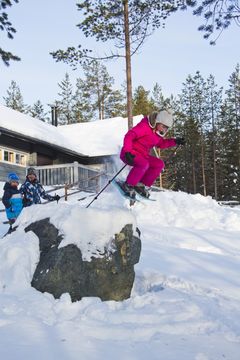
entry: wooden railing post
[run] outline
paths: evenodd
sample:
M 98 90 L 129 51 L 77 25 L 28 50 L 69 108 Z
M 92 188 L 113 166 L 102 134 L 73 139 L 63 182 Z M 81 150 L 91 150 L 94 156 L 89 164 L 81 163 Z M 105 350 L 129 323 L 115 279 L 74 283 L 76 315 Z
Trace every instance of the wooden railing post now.
M 66 202 L 68 197 L 67 190 L 72 186 L 77 186 L 81 187 L 84 192 L 84 190 L 91 191 L 97 191 L 101 188 L 101 184 L 103 171 L 100 169 L 96 169 L 80 164 L 76 161 L 68 164 L 60 164 L 40 166 L 35 167 L 39 174 L 39 178 L 44 186 L 48 186 L 61 185 L 66 188 L 65 198 Z
M 79 180 L 78 173 L 78 167 L 79 165 L 77 161 L 74 161 L 73 166 L 74 166 L 73 173 L 73 180 L 74 184 L 78 184 Z
M 64 192 L 65 190 L 65 201 L 67 201 L 68 193 L 67 195 L 68 185 L 69 184 L 65 183 Z

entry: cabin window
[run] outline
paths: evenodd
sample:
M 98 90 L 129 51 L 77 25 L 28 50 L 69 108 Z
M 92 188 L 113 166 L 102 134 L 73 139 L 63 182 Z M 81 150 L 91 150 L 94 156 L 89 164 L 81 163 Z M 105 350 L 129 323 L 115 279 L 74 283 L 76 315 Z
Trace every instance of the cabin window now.
M 14 161 L 14 154 L 13 152 L 4 150 L 4 161 L 5 161 L 13 163 Z
M 0 149 L 0 161 L 8 162 L 14 164 L 25 166 L 26 166 L 27 159 L 27 155 L 22 153 L 17 152 L 10 150 L 4 149 Z
M 15 155 L 15 160 L 16 164 L 22 165 L 26 165 L 26 155 L 21 154 L 17 153 Z

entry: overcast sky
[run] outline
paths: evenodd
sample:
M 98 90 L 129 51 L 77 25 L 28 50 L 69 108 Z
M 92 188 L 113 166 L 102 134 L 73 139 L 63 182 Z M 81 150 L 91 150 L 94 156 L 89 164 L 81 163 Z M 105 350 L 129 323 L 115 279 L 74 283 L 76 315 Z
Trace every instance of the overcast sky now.
M 1 32 L 0 45 L 3 49 L 10 51 L 21 57 L 22 62 L 12 62 L 8 68 L 1 61 L 0 66 L 0 103 L 4 104 L 3 97 L 13 79 L 19 86 L 25 102 L 30 105 L 39 100 L 45 105 L 56 99 L 59 91 L 58 83 L 62 81 L 67 71 L 69 73 L 72 83 L 75 84 L 75 79 L 82 76 L 81 68 L 73 72 L 69 65 L 55 62 L 49 53 L 58 49 L 65 49 L 69 46 L 75 46 L 81 43 L 84 47 L 95 45 L 95 41 L 84 38 L 76 24 L 80 22 L 80 13 L 76 7 L 77 0 L 20 0 L 19 4 L 15 4 L 8 10 L 9 18 L 17 32 L 13 40 L 7 39 L 5 33 Z M 133 89 L 142 84 L 146 90 L 151 90 L 156 82 L 160 83 L 165 96 L 172 94 L 177 95 L 180 91 L 183 83 L 189 74 L 194 75 L 198 69 L 205 78 L 213 74 L 219 86 L 228 87 L 228 78 L 240 61 L 240 49 L 238 41 L 240 28 L 234 24 L 221 35 L 216 46 L 210 46 L 197 29 L 202 22 L 201 18 L 196 17 L 186 12 L 179 12 L 168 19 L 165 29 L 159 29 L 148 39 L 138 53 L 132 60 Z M 125 65 L 124 61 L 116 60 L 105 63 L 109 72 L 114 78 L 116 87 L 120 87 L 125 79 L 124 69 Z M 99 54 L 105 47 L 99 43 L 98 48 Z

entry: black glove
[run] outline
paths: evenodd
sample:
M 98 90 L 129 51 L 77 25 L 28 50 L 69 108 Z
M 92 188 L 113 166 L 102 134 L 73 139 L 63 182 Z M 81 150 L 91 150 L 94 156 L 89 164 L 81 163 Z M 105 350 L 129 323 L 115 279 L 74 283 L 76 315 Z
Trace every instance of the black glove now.
M 125 155 L 125 159 L 127 163 L 127 164 L 132 166 L 134 163 L 134 161 L 135 155 L 134 155 L 130 152 L 126 152 Z
M 178 137 L 174 139 L 176 140 L 175 141 L 178 146 L 181 145 L 185 145 L 186 143 L 185 139 L 182 137 Z
M 58 202 L 60 198 L 60 196 L 59 195 L 56 195 L 53 197 L 54 199 L 55 200 Z

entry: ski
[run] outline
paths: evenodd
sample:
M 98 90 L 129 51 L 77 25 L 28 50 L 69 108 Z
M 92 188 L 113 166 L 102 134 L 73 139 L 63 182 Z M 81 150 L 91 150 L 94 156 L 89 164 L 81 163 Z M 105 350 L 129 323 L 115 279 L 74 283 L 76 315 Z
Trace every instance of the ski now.
M 16 228 L 13 228 L 11 224 L 8 230 L 2 237 L 2 239 L 13 232 L 14 230 L 15 232 Z
M 136 191 L 136 195 L 138 199 L 139 197 L 139 201 L 141 199 L 142 200 L 153 201 L 153 202 L 157 200 L 155 199 L 153 199 L 149 197 L 146 197 L 142 195 Z
M 82 201 L 88 198 L 96 195 L 95 193 L 93 194 L 87 195 L 81 198 L 77 199 L 77 201 Z
M 140 202 L 140 200 L 136 198 L 133 198 L 126 194 L 122 187 L 123 181 L 118 179 L 114 179 L 113 181 L 113 185 L 115 185 L 115 186 L 121 194 L 124 197 L 129 200 L 130 200 L 130 205 L 132 205 L 136 202 Z
M 129 199 L 134 202 L 141 202 L 143 200 L 152 201 L 156 201 L 156 199 L 149 198 L 145 197 L 144 196 L 140 194 L 135 190 L 136 197 L 134 199 L 126 194 L 122 188 L 123 181 L 118 179 L 115 179 L 113 182 L 113 183 L 118 189 L 124 197 Z

